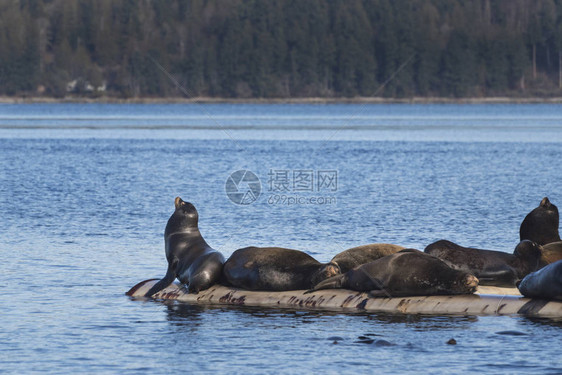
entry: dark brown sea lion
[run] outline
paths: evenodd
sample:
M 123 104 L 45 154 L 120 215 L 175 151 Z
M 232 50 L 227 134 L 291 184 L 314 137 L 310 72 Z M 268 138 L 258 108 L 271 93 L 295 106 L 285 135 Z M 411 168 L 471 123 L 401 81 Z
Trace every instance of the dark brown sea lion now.
M 166 275 L 146 293 L 147 297 L 165 288 L 173 282 L 177 277 L 181 283 L 186 284 L 190 293 L 196 293 L 210 287 L 220 279 L 223 265 L 225 260 L 222 254 L 209 246 L 200 234 L 198 227 L 198 214 L 196 209 L 190 202 L 185 202 L 178 196 L 175 200 L 175 211 L 169 219 L 165 229 L 165 248 L 168 267 Z
M 333 289 L 340 288 L 361 291 L 370 291 L 373 297 L 397 297 L 425 295 L 469 294 L 475 292 L 479 280 L 473 275 L 469 273 L 453 269 L 439 259 L 414 249 L 406 249 L 360 266 L 346 273 L 328 279 L 316 285 L 310 292 L 322 289 Z
M 340 273 L 339 267 L 335 263 L 322 264 L 309 255 L 301 251 L 274 247 L 248 247 L 236 250 L 224 265 L 223 274 L 226 281 L 235 287 L 251 290 L 260 290 L 279 291 L 308 289 L 320 281 Z
M 344 273 L 363 264 L 371 262 L 385 256 L 390 255 L 405 249 L 404 247 L 396 245 L 383 243 L 377 243 L 373 244 L 369 244 L 351 248 L 340 253 L 332 258 L 331 262 L 335 263 L 340 267 L 341 273 Z
M 557 242 L 552 242 L 542 246 L 541 249 L 542 254 L 541 258 L 541 262 L 543 266 L 553 263 L 557 261 L 562 260 L 562 240 Z
M 525 297 L 547 299 L 562 300 L 562 259 L 526 276 L 518 285 L 519 290 Z
M 524 219 L 520 227 L 520 240 L 530 240 L 540 245 L 544 245 L 553 242 L 561 241 L 559 234 L 559 213 L 557 207 L 549 201 L 547 197 L 543 198 L 538 207 L 532 210 Z
M 447 240 L 441 240 L 427 246 L 424 251 L 441 259 L 451 267 L 455 269 L 465 271 L 474 274 L 479 280 L 480 285 L 486 285 L 510 287 L 514 287 L 516 282 L 521 279 L 529 273 L 540 268 L 541 251 L 540 246 L 533 242 L 528 240 L 521 241 L 516 247 L 513 254 L 497 251 L 463 247 Z

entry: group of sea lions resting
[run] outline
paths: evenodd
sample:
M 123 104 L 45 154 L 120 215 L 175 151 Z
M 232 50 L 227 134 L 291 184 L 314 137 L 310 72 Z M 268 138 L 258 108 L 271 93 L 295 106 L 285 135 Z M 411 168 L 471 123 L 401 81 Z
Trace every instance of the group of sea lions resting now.
M 522 294 L 534 297 L 562 299 L 562 243 L 558 234 L 559 216 L 557 207 L 546 198 L 524 218 L 520 228 L 520 241 L 512 255 L 504 252 L 463 247 L 452 242 L 441 240 L 427 246 L 423 252 L 390 244 L 373 244 L 356 247 L 337 254 L 330 262 L 323 264 L 302 251 L 275 247 L 260 248 L 248 247 L 236 250 L 226 262 L 223 255 L 209 246 L 199 232 L 197 209 L 177 196 L 175 200 L 175 210 L 168 221 L 165 231 L 165 245 L 168 268 L 165 277 L 156 283 L 145 295 L 149 297 L 171 284 L 176 278 L 187 287 L 189 293 L 197 293 L 210 287 L 216 283 L 249 290 L 283 291 L 290 290 L 307 290 L 311 292 L 322 289 L 343 288 L 358 291 L 368 291 L 374 297 L 393 297 L 423 295 L 469 294 L 474 292 L 479 284 L 512 287 L 518 284 Z

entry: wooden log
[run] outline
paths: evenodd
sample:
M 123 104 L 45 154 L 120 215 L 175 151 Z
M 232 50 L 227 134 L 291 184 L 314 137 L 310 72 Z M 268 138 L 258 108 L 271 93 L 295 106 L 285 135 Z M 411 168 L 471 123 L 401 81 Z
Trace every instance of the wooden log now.
M 303 290 L 277 292 L 263 291 L 251 291 L 217 285 L 197 294 L 188 294 L 186 289 L 175 282 L 152 297 L 163 300 L 175 300 L 188 303 L 207 304 L 238 305 L 275 308 L 308 309 L 359 312 L 379 312 L 413 314 L 454 315 L 509 315 L 518 314 L 535 317 L 547 317 L 558 318 L 562 317 L 562 302 L 529 299 L 521 296 L 515 288 L 479 287 L 478 294 L 447 296 L 424 296 L 389 298 L 371 298 L 368 293 L 339 289 L 320 290 L 306 295 Z M 133 287 L 127 294 L 132 297 L 142 297 L 158 280 L 146 280 Z

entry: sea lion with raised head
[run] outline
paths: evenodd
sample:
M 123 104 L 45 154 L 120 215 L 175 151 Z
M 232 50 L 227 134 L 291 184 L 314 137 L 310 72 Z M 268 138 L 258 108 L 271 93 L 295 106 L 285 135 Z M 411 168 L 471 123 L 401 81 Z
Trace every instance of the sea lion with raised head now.
M 548 197 L 544 197 L 538 206 L 529 213 L 526 216 L 520 226 L 520 240 L 530 240 L 540 245 L 544 245 L 553 242 L 561 241 L 559 234 L 559 213 L 557 207 L 549 201 Z
M 414 249 L 406 249 L 401 251 L 381 258 L 372 262 L 364 264 L 345 273 L 328 279 L 318 284 L 306 293 L 310 293 L 322 289 L 349 289 L 364 292 L 369 291 L 372 297 L 393 297 L 466 294 L 474 293 L 478 284 L 478 280 L 473 274 L 453 269 L 444 262 L 437 258 Z
M 518 284 L 518 288 L 522 295 L 532 298 L 536 298 L 562 300 L 562 260 L 550 264 L 539 270 L 528 275 Z
M 339 267 L 333 263 L 322 264 L 312 257 L 302 251 L 275 247 L 249 247 L 236 250 L 224 265 L 223 273 L 225 281 L 236 287 L 249 290 L 283 291 L 308 289 L 320 281 L 340 273 Z
M 516 247 L 513 254 L 497 251 L 463 247 L 450 241 L 445 240 L 441 240 L 426 246 L 424 252 L 439 258 L 453 268 L 474 274 L 479 280 L 480 285 L 485 285 L 509 287 L 514 287 L 516 282 L 521 279 L 529 273 L 540 268 L 541 264 L 541 251 L 540 246 L 533 242 L 528 240 L 521 241 Z
M 393 254 L 397 252 L 405 249 L 404 247 L 397 245 L 382 243 L 376 243 L 353 247 L 338 254 L 332 258 L 331 262 L 336 263 L 340 268 L 342 274 L 354 268 L 366 263 L 374 261 L 382 257 Z
M 168 267 L 166 275 L 144 295 L 148 297 L 170 285 L 177 278 L 182 283 L 186 285 L 190 293 L 197 293 L 210 287 L 220 279 L 223 265 L 225 260 L 223 255 L 209 246 L 203 238 L 198 227 L 198 213 L 196 209 L 191 203 L 183 201 L 180 197 L 175 197 L 175 211 L 169 219 L 165 229 L 165 248 Z

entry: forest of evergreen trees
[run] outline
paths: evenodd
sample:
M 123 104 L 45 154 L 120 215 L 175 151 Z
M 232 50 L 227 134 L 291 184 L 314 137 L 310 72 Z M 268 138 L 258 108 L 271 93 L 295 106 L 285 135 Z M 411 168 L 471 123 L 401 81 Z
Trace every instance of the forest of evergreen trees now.
M 395 98 L 419 96 L 431 97 L 562 96 L 562 0 L 158 0 L 20 0 L 0 2 L 0 96 L 60 96 L 163 97 L 196 96 L 232 98 L 272 98 L 377 96 Z M 179 90 L 174 81 L 186 89 Z

